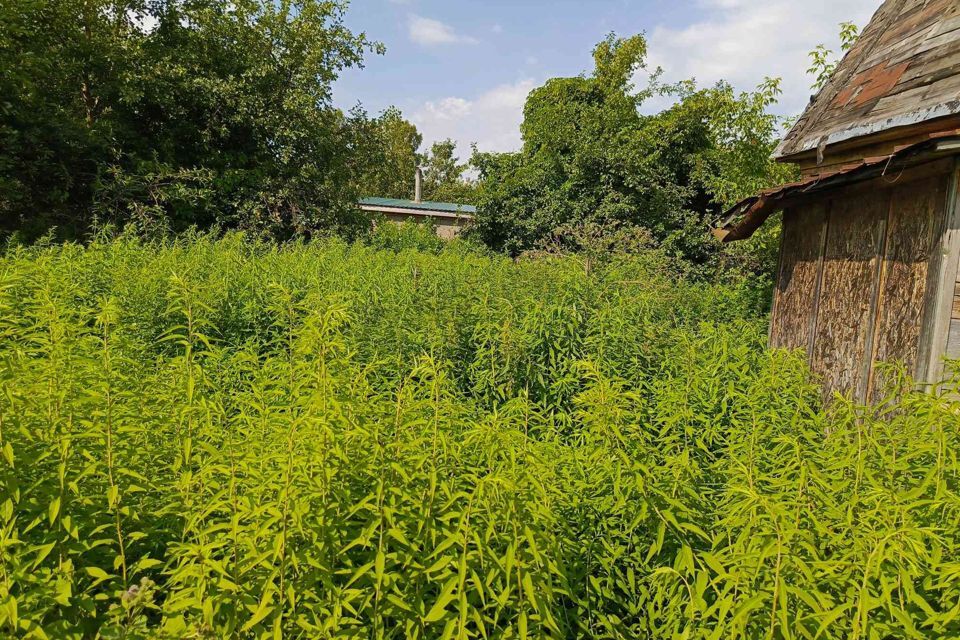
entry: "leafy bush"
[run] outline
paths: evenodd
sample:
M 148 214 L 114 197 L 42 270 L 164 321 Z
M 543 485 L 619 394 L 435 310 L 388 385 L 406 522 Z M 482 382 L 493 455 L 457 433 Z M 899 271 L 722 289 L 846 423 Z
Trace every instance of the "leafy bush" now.
M 332 241 L 277 247 L 243 238 L 199 236 L 161 245 L 123 238 L 82 247 L 10 248 L 0 266 L 0 635 L 60 638 L 302 637 L 865 638 L 954 636 L 958 635 L 958 406 L 950 397 L 908 393 L 872 411 L 838 401 L 826 412 L 797 357 L 764 351 L 764 322 L 753 291 L 678 279 L 655 255 L 585 265 L 577 257 L 513 261 L 455 247 L 435 253 L 384 251 Z
M 334 231 L 351 238 L 364 230 L 364 220 L 356 214 L 357 181 L 381 149 L 366 134 L 370 120 L 359 109 L 346 113 L 332 105 L 333 84 L 343 69 L 361 67 L 365 56 L 383 52 L 383 46 L 348 28 L 344 0 L 298 0 L 289 4 L 263 0 L 59 0 L 55 3 L 13 0 L 0 5 L 0 142 L 0 235 L 18 231 L 33 239 L 54 228 L 65 237 L 84 237 L 97 223 L 136 224 L 179 231 L 193 226 L 239 228 L 269 232 L 278 237 Z
M 664 86 L 657 71 L 652 71 L 649 85 L 639 90 L 632 84 L 639 71 L 646 68 L 647 42 L 641 35 L 623 39 L 611 35 L 595 47 L 593 73 L 570 78 L 554 78 L 532 91 L 525 102 L 521 150 L 505 153 L 474 153 L 472 163 L 479 175 L 476 203 L 479 209 L 471 233 L 495 249 L 514 256 L 536 248 L 567 227 L 585 225 L 617 229 L 640 228 L 670 254 L 712 271 L 727 258 L 723 247 L 706 232 L 730 206 L 764 188 L 792 180 L 796 169 L 770 159 L 782 133 L 783 119 L 769 113 L 781 93 L 779 80 L 767 79 L 753 92 L 738 93 L 726 82 L 700 89 L 693 80 Z M 672 97 L 674 105 L 654 115 L 642 115 L 642 104 L 657 95 Z
M 436 254 L 441 252 L 447 243 L 436 234 L 436 225 L 429 222 L 418 222 L 411 220 L 400 223 L 391 223 L 385 219 L 377 220 L 369 235 L 368 240 L 371 247 L 395 251 L 412 250 Z

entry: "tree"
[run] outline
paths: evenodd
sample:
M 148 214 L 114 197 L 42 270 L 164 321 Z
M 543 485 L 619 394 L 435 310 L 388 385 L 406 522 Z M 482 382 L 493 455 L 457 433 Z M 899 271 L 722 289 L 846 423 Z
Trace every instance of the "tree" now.
M 135 215 L 175 229 L 216 224 L 264 229 L 281 236 L 323 229 L 348 229 L 358 222 L 353 205 L 358 164 L 353 155 L 363 114 L 345 114 L 331 106 L 331 85 L 343 68 L 362 65 L 364 53 L 382 49 L 362 34 L 354 34 L 344 25 L 345 0 L 296 0 L 278 3 L 271 0 L 149 0 L 11 0 L 0 8 L 0 65 L 17 71 L 0 79 L 4 100 L 0 114 L 0 215 L 6 228 L 59 226 L 81 234 L 97 219 L 125 223 Z
M 113 159 L 111 141 L 116 135 L 113 119 L 107 118 L 123 96 L 115 79 L 130 76 L 145 35 L 135 17 L 145 11 L 141 2 L 12 0 L 0 6 L 0 145 L 0 230 L 27 229 L 38 232 L 49 226 L 70 225 L 80 203 L 89 209 L 99 168 Z
M 359 192 L 365 196 L 399 198 L 411 198 L 414 190 L 414 175 L 421 161 L 418 151 L 422 143 L 422 136 L 414 125 L 405 119 L 397 108 L 391 107 L 377 118 L 370 120 L 366 126 L 360 126 L 365 132 L 365 139 L 361 155 L 364 160 L 365 167 L 359 180 Z
M 819 91 L 827 84 L 839 64 L 840 60 L 833 57 L 834 52 L 821 43 L 809 55 L 812 64 L 806 72 L 814 77 L 812 88 Z M 855 44 L 859 37 L 859 28 L 853 22 L 845 22 L 840 25 L 841 54 L 846 54 Z
M 473 162 L 480 174 L 480 212 L 474 232 L 494 247 L 515 254 L 534 247 L 559 227 L 574 222 L 609 223 L 627 218 L 638 209 L 629 197 L 636 194 L 624 185 L 623 157 L 617 157 L 626 141 L 639 128 L 638 98 L 630 93 L 629 79 L 635 69 L 643 64 L 645 41 L 640 35 L 624 41 L 611 36 L 598 46 L 594 53 L 597 66 L 592 76 L 553 79 L 531 93 L 526 102 L 522 126 L 523 148 L 518 154 L 474 154 Z
M 631 84 L 637 70 L 645 65 L 646 44 L 642 36 L 623 39 L 611 35 L 594 49 L 595 70 L 588 76 L 552 79 L 529 95 L 524 112 L 522 150 L 512 154 L 474 154 L 473 163 L 480 175 L 479 211 L 474 233 L 495 248 L 516 254 L 536 247 L 546 239 L 557 240 L 557 230 L 585 225 L 620 231 L 630 227 L 643 228 L 670 253 L 703 265 L 719 251 L 707 232 L 709 226 L 734 199 L 784 178 L 785 170 L 769 160 L 783 122 L 767 113 L 779 92 L 778 83 L 769 80 L 754 93 L 736 94 L 727 83 L 700 90 L 693 81 L 661 86 L 656 80 L 639 92 Z M 675 104 L 658 115 L 646 116 L 638 112 L 642 102 L 657 92 L 675 99 Z
M 468 163 L 461 163 L 456 153 L 456 143 L 450 138 L 433 144 L 429 153 L 422 158 L 422 167 L 424 171 L 424 198 L 432 201 L 451 202 L 465 204 L 470 204 L 475 194 L 475 184 L 465 179 L 465 174 L 469 167 Z

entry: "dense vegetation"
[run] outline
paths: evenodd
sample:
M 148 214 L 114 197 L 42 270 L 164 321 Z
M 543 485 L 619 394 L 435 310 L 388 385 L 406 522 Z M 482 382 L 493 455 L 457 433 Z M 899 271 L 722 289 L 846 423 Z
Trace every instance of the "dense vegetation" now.
M 667 87 L 658 83 L 656 71 L 651 85 L 638 92 L 631 82 L 639 69 L 645 67 L 646 43 L 642 35 L 620 40 L 612 35 L 594 50 L 595 68 L 590 76 L 553 79 L 531 93 L 526 103 L 522 127 L 523 147 L 518 153 L 475 154 L 473 162 L 480 172 L 478 236 L 491 247 L 514 254 L 536 248 L 556 236 L 568 238 L 570 227 L 593 225 L 608 229 L 644 228 L 664 250 L 698 264 L 710 262 L 720 250 L 705 231 L 731 204 L 761 188 L 788 180 L 793 170 L 770 161 L 783 121 L 768 112 L 779 94 L 779 81 L 769 80 L 754 93 L 736 94 L 728 84 L 699 90 L 693 81 Z M 674 98 L 677 104 L 656 115 L 641 115 L 640 106 L 657 92 Z
M 458 158 L 453 141 L 437 141 L 425 150 L 421 134 L 396 108 L 371 116 L 359 105 L 346 112 L 333 104 L 333 83 L 344 69 L 363 65 L 365 57 L 385 52 L 372 37 L 351 30 L 346 0 L 240 0 L 228 3 L 217 0 L 13 0 L 0 4 L 0 208 L 0 235 L 35 239 L 54 229 L 58 238 L 86 239 L 105 223 L 135 227 L 150 236 L 194 228 L 242 229 L 280 239 L 334 234 L 351 240 L 365 234 L 370 220 L 357 214 L 355 203 L 360 196 L 411 197 L 414 168 L 425 166 L 425 198 L 479 204 L 481 213 L 474 233 L 490 247 L 515 255 L 570 236 L 570 230 L 586 224 L 629 234 L 641 230 L 671 254 L 701 265 L 715 265 L 720 249 L 704 231 L 733 199 L 783 179 L 791 172 L 768 161 L 783 120 L 768 113 L 778 94 L 777 81 L 769 81 L 756 92 L 738 95 L 726 84 L 701 90 L 692 81 L 664 87 L 654 71 L 652 84 L 636 89 L 630 80 L 645 63 L 646 43 L 642 36 L 621 39 L 611 36 L 596 46 L 594 70 L 580 77 L 551 79 L 529 96 L 522 128 L 523 150 L 506 154 L 475 153 L 468 163 Z M 642 116 L 637 109 L 655 93 L 670 94 L 678 103 L 661 114 Z
M 0 220 L 4 231 L 19 230 L 30 237 L 56 226 L 65 235 L 82 236 L 96 220 L 173 230 L 216 224 L 260 228 L 281 236 L 324 228 L 348 234 L 359 221 L 354 210 L 356 162 L 365 155 L 345 152 L 363 142 L 358 126 L 363 114 L 345 114 L 332 107 L 331 84 L 342 69 L 362 64 L 364 54 L 381 48 L 362 34 L 355 34 L 344 25 L 344 3 L 312 0 L 279 3 L 266 0 L 63 0 L 56 2 L 17 0 L 0 4 L 0 146 Z
M 888 399 L 869 409 L 836 398 L 826 406 L 798 356 L 764 350 L 773 225 L 739 249 L 720 249 L 704 229 L 733 200 L 791 175 L 768 159 L 783 120 L 770 114 L 779 86 L 771 79 L 750 94 L 689 83 L 632 85 L 647 56 L 645 39 L 609 37 L 596 47 L 590 73 L 549 80 L 526 100 L 520 151 L 458 159 L 452 140 L 422 150 L 423 136 L 396 108 L 377 115 L 335 108 L 330 89 L 340 72 L 385 49 L 367 35 L 350 31 L 346 0 L 13 0 L 0 5 L 0 233 L 10 242 L 0 257 L 0 636 L 32 638 L 605 638 L 861 640 L 960 636 L 960 406 L 955 393 L 920 393 L 893 367 Z M 468 242 L 443 243 L 426 228 L 371 224 L 353 206 L 359 195 L 408 197 L 416 166 L 424 166 L 426 198 L 480 204 Z M 823 46 L 813 53 L 810 72 L 822 86 L 836 64 Z M 660 114 L 642 115 L 642 104 L 657 93 L 676 102 Z M 855 26 L 843 25 L 843 49 L 857 36 Z
M 955 637 L 959 634 L 960 406 L 950 397 L 907 393 L 899 403 L 868 410 L 839 401 L 825 411 L 798 358 L 764 350 L 763 291 L 689 281 L 659 252 L 592 261 L 574 257 L 511 261 L 456 243 L 441 247 L 412 231 L 393 228 L 373 247 L 330 240 L 274 246 L 235 236 L 146 243 L 126 237 L 78 245 L 9 249 L 0 267 L 0 636 L 40 638 L 334 638 L 833 638 Z

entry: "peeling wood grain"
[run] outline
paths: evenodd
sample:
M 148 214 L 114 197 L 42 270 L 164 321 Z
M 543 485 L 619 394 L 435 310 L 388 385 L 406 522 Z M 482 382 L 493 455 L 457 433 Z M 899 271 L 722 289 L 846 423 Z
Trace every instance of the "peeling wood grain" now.
M 784 213 L 782 251 L 775 295 L 775 307 L 771 325 L 770 344 L 772 348 L 804 350 L 810 356 L 822 261 L 822 255 L 826 232 L 827 203 L 816 203 L 806 207 L 788 211 Z
M 957 291 L 956 279 L 960 265 L 960 201 L 957 188 L 960 162 L 955 161 L 950 175 L 947 179 L 948 191 L 945 206 L 946 211 L 941 224 L 927 285 L 928 295 L 925 304 L 925 315 L 921 346 L 921 366 L 918 372 L 918 382 L 934 386 L 941 381 L 943 370 L 943 358 L 947 348 L 950 331 L 953 299 Z
M 880 8 L 853 48 L 841 62 L 829 83 L 814 99 L 775 153 L 782 160 L 825 147 L 827 158 L 832 153 L 831 146 L 893 130 L 904 130 L 937 119 L 960 113 L 955 83 L 958 79 L 957 54 L 960 50 L 960 4 L 955 0 L 926 0 L 919 3 L 902 0 L 887 0 Z
M 956 359 L 960 358 L 960 320 L 951 320 L 950 328 L 945 356 L 948 359 Z
M 843 198 L 834 202 L 831 209 L 824 257 L 821 292 L 818 304 L 816 334 L 812 352 L 811 367 L 822 379 L 825 392 L 828 397 L 836 392 L 865 400 L 867 379 L 863 374 L 867 356 L 867 349 L 873 326 L 871 310 L 877 284 L 877 272 L 890 198 L 889 190 L 857 198 Z
M 942 227 L 948 182 L 941 176 L 894 189 L 887 224 L 887 237 L 879 290 L 873 354 L 872 362 L 903 363 L 911 375 L 916 375 L 918 370 L 928 274 L 935 247 L 935 234 Z M 869 398 L 876 400 L 882 392 L 886 382 L 877 373 L 876 366 L 871 366 L 868 389 Z

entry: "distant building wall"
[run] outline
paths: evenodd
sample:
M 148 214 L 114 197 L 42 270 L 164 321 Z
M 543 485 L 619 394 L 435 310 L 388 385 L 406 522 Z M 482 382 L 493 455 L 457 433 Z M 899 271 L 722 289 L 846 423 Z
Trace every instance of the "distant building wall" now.
M 383 216 L 391 223 L 399 224 L 410 221 L 426 223 L 432 221 L 435 226 L 437 235 L 442 238 L 448 240 L 455 238 L 459 235 L 470 221 L 470 217 L 452 218 L 405 214 L 387 213 Z

